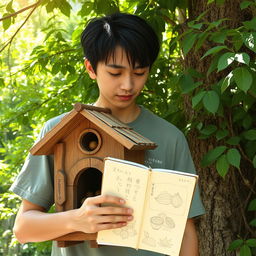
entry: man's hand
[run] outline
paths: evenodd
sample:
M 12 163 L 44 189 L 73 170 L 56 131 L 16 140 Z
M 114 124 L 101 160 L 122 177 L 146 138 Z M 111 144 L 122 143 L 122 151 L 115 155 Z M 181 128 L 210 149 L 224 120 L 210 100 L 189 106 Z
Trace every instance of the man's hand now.
M 125 226 L 130 221 L 133 219 L 132 212 L 133 214 L 133 210 L 124 206 L 125 202 L 124 200 L 118 197 L 107 195 L 99 195 L 101 196 L 90 197 L 85 200 L 82 205 L 79 209 L 73 210 L 72 227 L 73 231 L 81 231 L 87 233 L 94 233 L 102 230 L 118 228 Z M 99 206 L 101 205 L 107 205 L 105 206 Z

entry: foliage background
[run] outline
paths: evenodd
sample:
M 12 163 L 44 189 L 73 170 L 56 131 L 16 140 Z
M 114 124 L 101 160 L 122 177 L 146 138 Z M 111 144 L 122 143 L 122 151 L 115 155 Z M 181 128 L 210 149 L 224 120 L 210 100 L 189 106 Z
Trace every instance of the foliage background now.
M 178 126 L 188 137 L 193 145 L 211 142 L 212 147 L 202 149 L 197 155 L 196 165 L 202 173 L 201 183 L 203 189 L 209 167 L 223 182 L 219 186 L 226 187 L 223 193 L 229 194 L 229 198 L 238 199 L 236 208 L 227 210 L 231 211 L 239 210 L 239 214 L 230 217 L 239 225 L 230 228 L 230 232 L 227 238 L 228 247 L 213 242 L 217 236 L 204 238 L 200 230 L 209 229 L 206 222 L 208 212 L 226 210 L 217 205 L 215 209 L 208 208 L 208 202 L 212 201 L 207 191 L 202 190 L 207 212 L 206 217 L 199 224 L 199 234 L 201 255 L 233 255 L 237 253 L 243 256 L 255 255 L 256 241 L 255 237 L 256 217 L 255 173 L 256 163 L 256 122 L 255 107 L 256 85 L 255 64 L 256 42 L 256 1 L 234 1 L 239 14 L 236 18 L 236 25 L 231 24 L 232 19 L 227 16 L 210 18 L 213 13 L 228 8 L 228 1 L 220 0 L 191 1 L 163 0 L 43 0 L 36 2 L 29 0 L 3 0 L 0 6 L 0 55 L 0 191 L 1 195 L 0 204 L 1 209 L 0 218 L 1 226 L 0 255 L 49 255 L 50 242 L 19 245 L 15 239 L 11 229 L 21 199 L 8 192 L 9 187 L 18 173 L 31 146 L 45 121 L 57 115 L 70 110 L 75 102 L 91 103 L 97 98 L 98 92 L 96 84 L 85 74 L 82 50 L 80 46 L 80 33 L 90 18 L 118 11 L 134 13 L 146 19 L 156 30 L 162 43 L 162 49 L 143 92 L 138 101 L 162 117 Z M 232 195 L 231 185 L 224 182 L 231 179 L 242 181 L 238 195 Z M 225 254 L 218 254 L 207 251 L 206 242 L 212 243 L 214 247 L 224 247 Z M 205 12 L 196 12 L 200 3 L 205 7 Z M 213 185 L 215 180 L 211 180 L 208 186 Z

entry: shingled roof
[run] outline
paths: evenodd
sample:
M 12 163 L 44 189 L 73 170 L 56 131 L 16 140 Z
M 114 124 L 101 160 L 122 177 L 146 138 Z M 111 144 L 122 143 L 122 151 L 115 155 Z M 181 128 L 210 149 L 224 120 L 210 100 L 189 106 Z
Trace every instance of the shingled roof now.
M 79 103 L 76 103 L 73 110 L 63 117 L 63 119 L 51 130 L 36 144 L 30 150 L 31 154 L 36 155 L 48 155 L 53 154 L 54 146 L 66 136 L 85 118 L 87 119 L 102 129 L 114 139 L 124 146 L 126 148 L 130 150 L 149 149 L 153 149 L 158 146 L 153 142 L 136 132 L 130 127 L 124 123 L 112 116 L 110 109 L 96 107 L 91 105 L 87 105 Z

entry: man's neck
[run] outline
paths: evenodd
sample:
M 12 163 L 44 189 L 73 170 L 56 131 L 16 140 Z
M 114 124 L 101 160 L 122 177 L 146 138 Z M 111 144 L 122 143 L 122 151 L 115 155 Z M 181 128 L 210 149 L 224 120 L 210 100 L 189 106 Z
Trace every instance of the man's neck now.
M 113 116 L 117 118 L 124 123 L 130 123 L 137 119 L 141 111 L 140 107 L 136 104 L 132 105 L 127 108 L 110 108 Z M 94 105 L 98 107 L 107 107 L 100 104 L 96 101 Z

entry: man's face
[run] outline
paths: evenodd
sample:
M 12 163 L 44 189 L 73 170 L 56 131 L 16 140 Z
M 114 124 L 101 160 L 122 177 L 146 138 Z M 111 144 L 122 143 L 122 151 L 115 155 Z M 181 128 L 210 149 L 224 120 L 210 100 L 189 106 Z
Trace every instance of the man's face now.
M 103 62 L 99 62 L 97 66 L 97 72 L 95 73 L 91 67 L 89 63 L 85 63 L 90 76 L 92 79 L 96 79 L 97 81 L 100 93 L 99 97 L 97 101 L 97 106 L 118 109 L 131 108 L 135 106 L 135 100 L 140 93 L 143 88 L 148 76 L 149 72 L 149 67 L 141 67 L 137 66 L 133 67 L 130 65 L 125 52 L 121 47 L 117 47 L 115 51 L 115 57 L 110 57 L 107 63 Z

